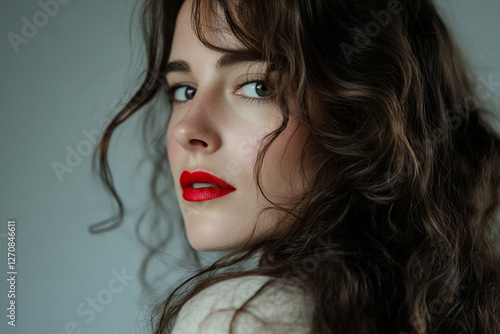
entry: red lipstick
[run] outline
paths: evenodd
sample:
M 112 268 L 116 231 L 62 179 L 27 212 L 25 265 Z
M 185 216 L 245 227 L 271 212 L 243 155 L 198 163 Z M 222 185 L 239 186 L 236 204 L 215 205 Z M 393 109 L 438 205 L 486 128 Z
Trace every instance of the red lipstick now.
M 195 171 L 193 172 L 183 171 L 180 177 L 180 184 L 183 191 L 183 197 L 186 201 L 195 202 L 210 200 L 224 196 L 236 190 L 234 187 L 213 175 L 203 171 Z

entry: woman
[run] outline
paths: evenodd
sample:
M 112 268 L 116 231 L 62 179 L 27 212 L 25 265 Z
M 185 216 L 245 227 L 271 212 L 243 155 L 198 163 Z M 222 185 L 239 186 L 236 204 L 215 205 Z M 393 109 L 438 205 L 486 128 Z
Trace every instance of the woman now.
M 304 0 L 242 1 L 214 0 L 168 1 L 148 0 L 143 5 L 143 25 L 147 43 L 148 71 L 141 88 L 110 124 L 99 146 L 101 176 L 119 203 L 119 222 L 123 209 L 113 186 L 106 158 L 110 138 L 115 128 L 166 90 L 169 101 L 166 137 L 169 168 L 190 245 L 198 251 L 226 250 L 230 252 L 180 285 L 159 307 L 153 324 L 155 333 L 175 332 L 238 333 L 496 333 L 500 332 L 500 263 L 495 221 L 500 203 L 500 138 L 484 121 L 484 103 L 478 95 L 449 33 L 431 1 Z M 155 201 L 161 204 L 163 193 L 157 184 L 168 158 L 159 150 L 152 185 Z M 240 266 L 256 256 L 259 264 L 253 268 Z M 149 113 L 144 124 L 159 124 Z M 94 231 L 112 228 L 101 224 Z

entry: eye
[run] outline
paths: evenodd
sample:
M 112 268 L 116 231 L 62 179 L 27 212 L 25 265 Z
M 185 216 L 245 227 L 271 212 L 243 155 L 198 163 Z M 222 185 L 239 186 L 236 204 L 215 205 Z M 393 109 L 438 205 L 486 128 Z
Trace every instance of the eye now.
M 175 86 L 171 88 L 170 87 L 169 94 L 174 102 L 184 102 L 193 99 L 196 93 L 196 89 L 193 88 L 189 86 Z
M 266 83 L 262 82 L 251 82 L 246 84 L 245 84 L 235 93 L 238 95 L 244 95 L 245 97 L 254 98 L 266 98 L 270 96 L 273 92 L 272 90 Z

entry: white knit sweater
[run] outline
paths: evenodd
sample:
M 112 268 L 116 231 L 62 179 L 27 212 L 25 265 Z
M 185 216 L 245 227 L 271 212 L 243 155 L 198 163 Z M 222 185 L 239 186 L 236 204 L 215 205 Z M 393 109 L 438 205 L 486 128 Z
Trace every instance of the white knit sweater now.
M 279 283 L 277 287 L 267 288 L 245 306 L 245 311 L 239 312 L 232 325 L 233 334 L 274 334 L 278 333 L 295 334 L 310 333 L 313 305 L 310 297 L 300 289 Z M 232 279 L 218 283 L 202 291 L 183 306 L 176 321 L 172 334 L 228 334 L 231 321 L 237 310 L 241 306 L 271 278 L 262 276 L 251 276 Z

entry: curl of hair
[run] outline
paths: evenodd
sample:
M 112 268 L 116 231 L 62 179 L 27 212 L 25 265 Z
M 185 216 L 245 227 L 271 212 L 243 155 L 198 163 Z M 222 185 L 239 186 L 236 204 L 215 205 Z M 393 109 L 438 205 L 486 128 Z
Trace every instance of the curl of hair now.
M 181 307 L 201 290 L 217 282 L 234 277 L 258 274 L 292 281 L 309 290 L 315 302 L 312 333 L 500 333 L 500 261 L 495 224 L 500 201 L 500 138 L 486 123 L 483 103 L 476 96 L 464 63 L 433 3 L 429 0 L 396 1 L 366 0 L 276 0 L 270 1 L 192 0 L 193 26 L 201 42 L 216 51 L 237 56 L 251 54 L 269 64 L 268 73 L 276 73 L 277 101 L 284 115 L 282 126 L 268 136 L 259 153 L 254 172 L 260 190 L 261 165 L 268 147 L 287 125 L 291 107 L 298 108 L 298 119 L 310 132 L 302 155 L 301 166 L 312 165 L 316 171 L 304 194 L 286 204 L 270 203 L 269 210 L 278 210 L 291 225 L 257 242 L 245 244 L 194 275 L 174 290 L 158 309 L 154 322 L 155 334 L 170 330 Z M 137 93 L 109 125 L 99 146 L 99 161 L 102 178 L 122 207 L 113 185 L 106 158 L 108 145 L 114 129 L 154 98 L 161 90 L 162 75 L 169 56 L 176 17 L 183 1 L 146 0 L 142 9 L 148 61 L 146 78 Z M 213 33 L 227 29 L 242 45 L 241 49 L 226 49 Z M 259 267 L 253 269 L 221 271 L 243 262 L 258 253 L 260 257 Z M 360 46 L 360 31 L 373 21 L 378 23 L 378 30 L 369 32 Z M 164 166 L 166 158 L 163 148 L 159 148 L 156 166 Z M 152 179 L 152 188 L 158 199 L 157 179 Z M 317 264 L 314 269 L 303 270 L 307 261 Z M 373 13 L 379 13 L 382 21 L 375 21 Z

